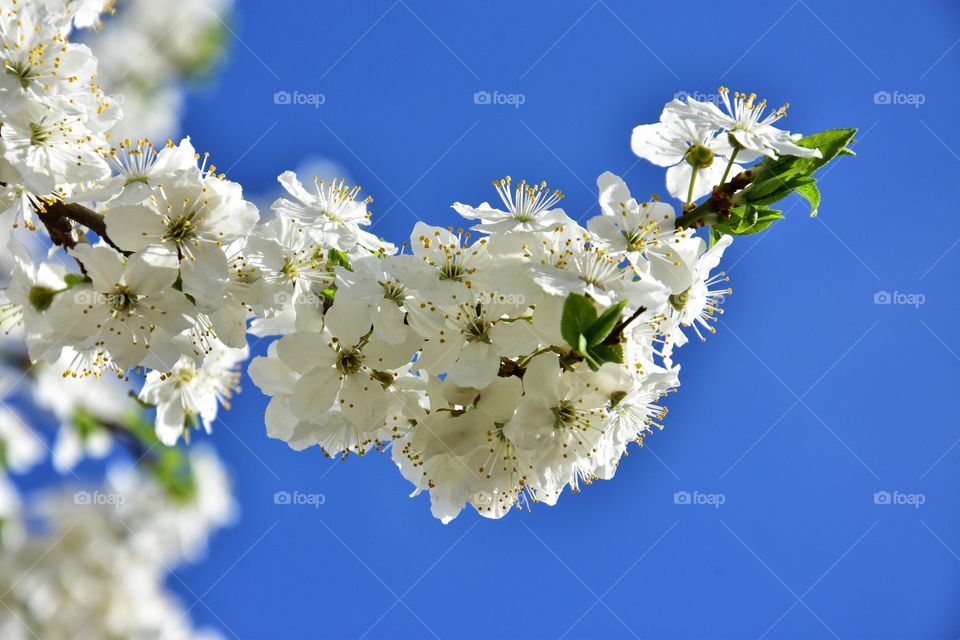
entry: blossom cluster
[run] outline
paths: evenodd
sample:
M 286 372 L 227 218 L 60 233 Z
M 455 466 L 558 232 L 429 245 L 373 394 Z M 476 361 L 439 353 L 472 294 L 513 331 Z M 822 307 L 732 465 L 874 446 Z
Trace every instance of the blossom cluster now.
M 553 504 L 565 486 L 612 476 L 628 442 L 641 440 L 664 413 L 656 401 L 677 385 L 678 366 L 671 364 L 671 350 L 686 341 L 684 325 L 701 334 L 712 329 L 710 322 L 727 288 L 724 275 L 713 273 L 730 237 L 710 247 L 690 231 L 676 228 L 674 207 L 656 200 L 637 202 L 621 179 L 607 172 L 598 179 L 601 213 L 582 226 L 556 206 L 563 194 L 542 184 L 504 178 L 493 183 L 503 204 L 452 205 L 473 227 L 473 232 L 416 224 L 406 253 L 373 252 L 341 235 L 328 239 L 347 253 L 349 264 L 336 265 L 318 285 L 336 292 L 331 301 L 305 296 L 292 325 L 250 368 L 251 377 L 271 399 L 266 415 L 268 433 L 298 449 L 317 444 L 330 456 L 390 447 L 393 459 L 418 491 L 429 491 L 435 516 L 448 522 L 468 503 L 485 516 L 500 517 L 515 505 L 531 500 Z M 305 220 L 305 209 L 282 200 L 273 207 L 281 221 Z M 573 312 L 579 327 L 567 326 Z
M 658 123 L 636 127 L 631 145 L 637 155 L 666 168 L 666 191 L 682 201 L 679 208 L 656 197 L 636 198 L 622 179 L 609 172 L 599 176 L 597 213 L 582 224 L 558 207 L 564 193 L 543 183 L 506 177 L 493 182 L 499 203 L 453 204 L 465 228 L 442 228 L 419 221 L 400 248 L 370 233 L 370 200 L 342 180 L 304 180 L 288 170 L 278 178 L 286 193 L 263 214 L 186 139 L 155 147 L 148 139 L 110 138 L 121 110 L 95 83 L 98 62 L 89 49 L 68 39 L 90 2 L 0 1 L 0 52 L 7 70 L 0 85 L 1 221 L 19 228 L 7 244 L 15 262 L 12 280 L 0 299 L 0 328 L 23 333 L 31 363 L 44 363 L 69 379 L 146 376 L 137 399 L 156 410 L 155 436 L 171 447 L 198 426 L 210 431 L 239 382 L 238 365 L 248 357 L 247 335 L 276 338 L 248 370 L 253 381 L 271 399 L 265 414 L 267 433 L 298 450 L 317 445 L 330 457 L 387 450 L 416 493 L 428 492 L 434 515 L 447 523 L 467 505 L 492 519 L 531 502 L 554 504 L 565 488 L 612 477 L 630 442 L 639 442 L 663 422 L 662 396 L 679 386 L 675 350 L 693 336 L 710 334 L 729 286 L 719 263 L 733 236 L 760 232 L 783 215 L 768 206 L 793 193 L 819 204 L 813 171 L 846 150 L 853 130 L 832 130 L 804 138 L 774 127 L 787 107 L 768 112 L 757 96 L 721 91 L 723 107 L 690 99 L 668 102 Z M 23 240 L 24 228 L 42 229 L 63 252 L 38 259 Z
M 103 486 L 66 487 L 41 497 L 35 510 L 23 510 L 5 480 L 0 476 L 0 519 L 4 525 L 0 552 L 0 636 L 9 640 L 50 639 L 154 638 L 215 640 L 219 635 L 191 628 L 188 608 L 164 586 L 171 567 L 194 559 L 203 549 L 210 532 L 229 523 L 235 511 L 224 469 L 212 453 L 199 448 L 190 451 L 197 481 L 189 502 L 174 500 L 145 475 L 128 465 L 113 468 Z M 29 522 L 39 519 L 45 524 L 43 536 L 23 536 Z

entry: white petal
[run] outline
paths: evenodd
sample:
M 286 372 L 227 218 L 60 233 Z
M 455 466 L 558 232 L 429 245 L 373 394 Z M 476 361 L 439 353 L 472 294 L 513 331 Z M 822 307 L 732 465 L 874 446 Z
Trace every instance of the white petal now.
M 123 280 L 137 295 L 150 295 L 170 289 L 173 285 L 177 278 L 177 256 L 161 245 L 148 248 L 128 258 Z
M 460 353 L 458 358 L 449 368 L 448 375 L 451 381 L 460 386 L 481 389 L 487 386 L 498 374 L 500 363 L 500 357 L 493 345 L 481 342 L 471 342 Z
M 296 199 L 305 204 L 310 204 L 314 201 L 315 197 L 306 190 L 298 178 L 295 172 L 287 170 L 278 177 L 278 180 L 287 192 Z
M 685 141 L 675 136 L 670 128 L 663 123 L 636 126 L 632 133 L 631 148 L 636 155 L 649 161 L 656 165 L 664 167 L 670 166 L 680 162 L 687 150 L 687 145 Z
M 206 308 L 216 308 L 221 304 L 229 284 L 229 268 L 227 260 L 221 248 L 212 243 L 204 242 L 191 248 L 189 257 L 185 257 L 180 264 L 183 287 L 183 291 L 193 297 L 199 306 Z
M 290 407 L 293 414 L 301 418 L 308 419 L 320 417 L 332 408 L 342 382 L 340 375 L 334 367 L 323 367 L 315 370 L 301 378 L 294 387 Z
M 117 284 L 121 283 L 124 268 L 121 256 L 114 250 L 104 246 L 96 247 L 82 243 L 69 251 L 74 256 L 82 263 L 96 290 L 102 292 L 111 292 Z
M 160 213 L 153 209 L 145 206 L 135 205 L 115 207 L 109 210 L 106 216 L 106 229 L 110 239 L 123 249 L 129 251 L 138 251 L 151 244 L 158 243 L 167 231 Z
M 346 346 L 356 345 L 364 335 L 372 329 L 368 304 L 347 296 L 337 298 L 333 306 L 326 314 L 326 324 L 332 334 L 340 339 L 341 343 Z
M 608 171 L 600 175 L 597 180 L 599 192 L 599 202 L 605 214 L 610 215 L 618 215 L 620 210 L 620 203 L 626 203 L 632 199 L 630 192 L 624 181 L 618 176 Z
M 334 363 L 334 354 L 329 342 L 329 338 L 321 334 L 312 332 L 297 332 L 286 336 L 277 343 L 277 354 L 286 366 L 301 374 L 306 374 L 318 367 L 328 368 Z

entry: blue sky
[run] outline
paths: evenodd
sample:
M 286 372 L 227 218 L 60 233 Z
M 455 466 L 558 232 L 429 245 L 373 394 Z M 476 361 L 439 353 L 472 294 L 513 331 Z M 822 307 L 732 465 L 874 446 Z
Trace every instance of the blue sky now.
M 266 438 L 261 415 L 267 402 L 251 383 L 210 438 L 233 470 L 244 518 L 216 537 L 208 561 L 178 570 L 171 582 L 198 621 L 240 638 L 542 637 L 547 638 L 940 638 L 960 635 L 960 514 L 955 491 L 960 475 L 955 383 L 960 369 L 956 272 L 960 266 L 954 187 L 960 174 L 960 125 L 956 109 L 960 71 L 960 10 L 951 2 L 847 3 L 807 0 L 755 3 L 594 1 L 461 3 L 396 0 L 345 3 L 238 0 L 229 57 L 215 81 L 192 95 L 184 130 L 250 193 L 270 192 L 277 174 L 317 156 L 333 160 L 372 196 L 376 232 L 400 242 L 418 218 L 437 224 L 457 224 L 449 203 L 488 200 L 490 179 L 506 175 L 546 180 L 568 193 L 564 208 L 575 217 L 595 210 L 595 176 L 607 169 L 622 174 L 636 193 L 664 192 L 662 171 L 632 157 L 628 140 L 633 125 L 655 121 L 663 104 L 680 91 L 712 94 L 720 84 L 792 104 L 785 127 L 805 132 L 834 127 L 861 127 L 856 158 L 841 159 L 822 179 L 823 205 L 818 219 L 809 219 L 802 203 L 787 202 L 788 219 L 763 236 L 736 240 L 725 259 L 734 289 L 716 336 L 682 350 L 682 391 L 670 398 L 666 428 L 625 459 L 614 481 L 597 483 L 559 503 L 490 523 L 467 512 L 447 527 L 431 518 L 426 497 L 409 500 L 409 487 L 384 455 L 331 463 L 315 450 L 299 453 Z M 276 491 L 324 494 L 318 508 L 274 505 Z M 879 292 L 913 295 L 924 304 L 875 304 Z M 722 495 L 723 505 L 675 504 L 678 491 L 703 500 Z M 276 92 L 309 96 L 315 104 L 276 104 Z M 476 92 L 495 93 L 504 104 L 476 104 Z

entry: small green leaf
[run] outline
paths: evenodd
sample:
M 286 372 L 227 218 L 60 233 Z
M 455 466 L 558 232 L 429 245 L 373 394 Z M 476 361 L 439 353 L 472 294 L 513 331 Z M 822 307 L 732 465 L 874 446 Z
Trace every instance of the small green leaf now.
M 775 175 L 770 178 L 754 184 L 744 190 L 742 198 L 746 202 L 756 205 L 764 205 L 776 203 L 785 198 L 797 189 L 816 180 L 814 178 L 804 175 Z
M 821 158 L 809 157 L 809 158 L 785 155 L 777 158 L 767 158 L 749 170 L 753 176 L 753 182 L 742 191 L 736 195 L 738 202 L 762 206 L 776 203 L 795 191 L 807 199 L 815 213 L 819 204 L 819 196 L 814 185 L 815 180 L 812 176 L 816 170 L 840 155 L 854 155 L 847 145 L 852 143 L 856 129 L 835 129 L 816 133 L 798 140 L 797 144 L 802 147 L 818 149 L 821 153 Z
M 817 213 L 819 205 L 821 201 L 821 196 L 815 180 L 800 186 L 795 189 L 795 193 L 796 193 L 803 198 L 810 204 L 811 208 L 810 216 L 815 217 Z
M 780 211 L 764 207 L 754 207 L 749 205 L 745 207 L 739 207 L 730 211 L 735 215 L 731 220 L 723 221 L 714 226 L 714 230 L 732 235 L 750 235 L 765 230 L 777 220 L 784 219 Z
M 720 240 L 724 234 L 723 232 L 719 230 L 715 227 L 710 227 L 709 242 L 710 248 Z
M 607 338 L 616 326 L 621 317 L 623 309 L 627 302 L 624 300 L 609 308 L 594 321 L 586 331 L 585 335 L 589 346 L 599 345 Z
M 591 348 L 588 357 L 588 365 L 591 359 L 599 364 L 596 368 L 605 363 L 609 362 L 622 364 L 624 360 L 622 346 L 618 344 L 616 345 L 598 345 Z
M 749 235 L 757 233 L 766 229 L 778 220 L 784 217 L 780 211 L 764 207 L 756 207 L 757 217 L 748 225 L 743 225 L 737 229 L 736 235 Z
M 602 366 L 602 362 L 598 362 L 593 356 L 588 353 L 584 357 L 585 362 L 587 363 L 589 367 L 592 371 L 596 371 Z
M 810 173 L 839 155 L 855 155 L 847 146 L 854 142 L 854 137 L 857 131 L 854 127 L 846 129 L 831 129 L 812 134 L 797 141 L 797 145 L 809 148 L 815 148 L 821 150 L 821 158 L 805 158 L 811 168 Z
M 597 312 L 592 302 L 582 294 L 571 293 L 567 298 L 564 304 L 561 320 L 561 335 L 571 347 L 583 353 L 586 349 L 581 347 L 581 340 L 584 336 L 586 331 L 597 319 Z
M 349 271 L 354 271 L 346 253 L 336 249 L 330 249 L 328 252 L 328 266 L 339 266 L 343 267 Z

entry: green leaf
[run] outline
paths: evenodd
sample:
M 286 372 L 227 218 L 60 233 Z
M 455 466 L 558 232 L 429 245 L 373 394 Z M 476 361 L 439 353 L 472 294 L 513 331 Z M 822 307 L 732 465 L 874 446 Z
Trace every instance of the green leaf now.
M 722 221 L 713 226 L 714 230 L 732 235 L 750 235 L 765 230 L 776 221 L 784 218 L 781 211 L 764 207 L 755 207 L 748 205 L 744 207 L 739 207 L 730 211 L 735 216 L 730 220 Z
M 592 370 L 597 370 L 605 363 L 610 362 L 622 364 L 624 360 L 622 346 L 618 344 L 616 345 L 598 345 L 590 348 L 587 358 L 588 365 L 590 365 Z
M 599 345 L 607 338 L 616 326 L 621 317 L 623 309 L 626 304 L 625 300 L 609 308 L 594 321 L 586 331 L 585 336 L 589 346 Z
M 585 349 L 585 334 L 587 330 L 597 319 L 597 312 L 592 302 L 582 294 L 571 293 L 567 298 L 564 304 L 561 320 L 561 335 L 571 347 L 583 353 Z
M 592 371 L 597 371 L 603 364 L 599 362 L 589 354 L 585 354 L 584 359 L 587 364 Z
M 768 204 L 780 199 L 799 186 L 808 182 L 815 171 L 839 155 L 854 155 L 847 146 L 853 142 L 856 129 L 834 129 L 820 132 L 801 138 L 796 142 L 799 146 L 818 149 L 821 153 L 821 158 L 811 157 L 807 158 L 787 155 L 776 158 L 766 158 L 750 171 L 755 177 L 753 183 L 743 191 L 744 200 L 756 204 Z
M 335 266 L 339 266 L 343 267 L 349 271 L 354 271 L 346 253 L 336 249 L 330 249 L 328 252 L 328 265 L 332 267 Z
M 757 233 L 766 229 L 776 221 L 784 218 L 781 211 L 763 207 L 756 207 L 757 217 L 748 225 L 741 225 L 737 230 L 736 235 L 749 235 Z
M 854 137 L 857 132 L 856 127 L 846 129 L 833 129 L 820 132 L 804 137 L 797 141 L 797 145 L 808 148 L 815 148 L 821 150 L 821 158 L 803 158 L 806 166 L 812 167 L 808 173 L 811 173 L 840 154 L 847 155 L 856 155 L 847 146 L 854 141 Z
M 721 239 L 724 234 L 723 232 L 719 230 L 715 227 L 710 227 L 709 240 L 709 246 L 712 247 L 717 242 Z
M 743 193 L 743 200 L 748 203 L 756 205 L 764 205 L 776 203 L 788 196 L 798 188 L 815 181 L 812 177 L 801 175 L 783 176 L 774 174 L 774 176 L 750 186 Z
M 750 170 L 766 177 L 778 175 L 785 181 L 794 175 L 810 176 L 815 171 L 839 155 L 855 155 L 847 146 L 853 142 L 857 129 L 850 129 L 835 129 L 818 132 L 802 138 L 796 141 L 797 145 L 805 148 L 818 149 L 821 153 L 821 157 L 801 157 L 785 155 L 774 159 L 770 158 L 765 159 L 756 167 Z
M 815 217 L 817 213 L 819 205 L 821 201 L 821 195 L 814 179 L 813 181 L 795 188 L 795 193 L 796 193 L 803 198 L 810 204 L 811 208 L 810 216 Z

